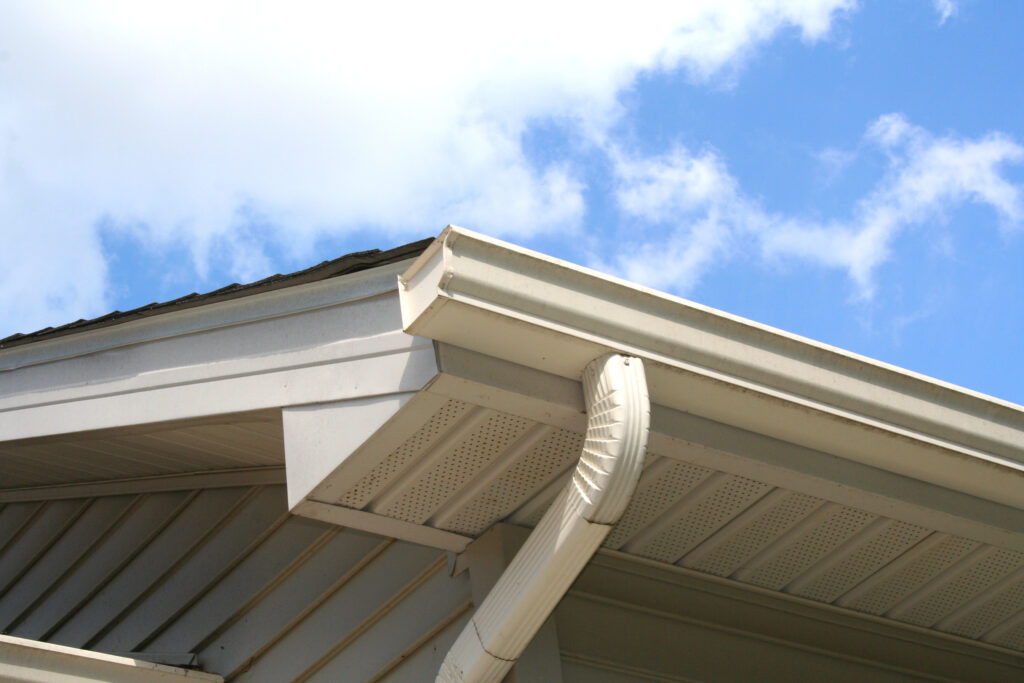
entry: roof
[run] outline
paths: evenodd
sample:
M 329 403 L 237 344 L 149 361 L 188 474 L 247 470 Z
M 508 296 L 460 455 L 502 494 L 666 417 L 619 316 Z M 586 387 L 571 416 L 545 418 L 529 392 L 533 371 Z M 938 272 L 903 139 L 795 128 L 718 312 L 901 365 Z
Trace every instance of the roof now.
M 427 238 L 386 250 L 375 249 L 350 253 L 329 261 L 325 261 L 311 267 L 285 274 L 276 274 L 252 283 L 243 284 L 233 283 L 215 290 L 200 294 L 194 292 L 172 300 L 152 303 L 126 311 L 116 311 L 91 319 L 82 319 L 56 327 L 49 327 L 28 333 L 16 333 L 0 340 L 0 349 L 8 348 L 109 326 L 189 308 L 231 300 L 336 277 L 408 259 L 420 255 L 434 239 Z

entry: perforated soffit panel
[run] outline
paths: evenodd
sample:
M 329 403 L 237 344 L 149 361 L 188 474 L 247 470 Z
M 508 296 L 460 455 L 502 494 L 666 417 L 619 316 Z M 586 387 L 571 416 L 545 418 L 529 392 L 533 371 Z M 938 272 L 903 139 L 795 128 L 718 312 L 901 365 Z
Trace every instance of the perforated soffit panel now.
M 631 505 L 605 543 L 608 548 L 751 585 L 1024 652 L 1024 553 L 876 514 L 800 492 L 652 453 Z M 474 537 L 501 519 L 533 527 L 563 484 L 581 449 L 581 434 L 450 398 L 403 442 L 360 479 L 350 483 L 329 503 Z

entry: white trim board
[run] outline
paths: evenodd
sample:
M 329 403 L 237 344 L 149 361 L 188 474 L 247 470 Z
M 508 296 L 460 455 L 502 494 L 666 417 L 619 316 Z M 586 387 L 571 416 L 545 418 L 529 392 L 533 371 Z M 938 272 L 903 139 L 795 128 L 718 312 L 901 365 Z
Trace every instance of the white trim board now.
M 133 658 L 99 653 L 86 650 L 8 636 L 0 634 L 0 677 L 5 681 L 24 683 L 86 683 L 100 680 L 115 681 L 126 683 L 158 681 L 172 682 L 184 680 L 222 682 L 222 676 L 153 663 Z
M 437 373 L 430 341 L 403 333 L 395 277 L 404 264 L 393 264 L 359 273 L 153 317 L 0 351 L 0 440 L 14 440 L 247 411 L 342 400 L 418 390 Z
M 458 552 L 464 550 L 473 539 L 468 537 L 371 513 L 313 500 L 304 500 L 292 509 L 293 514 L 312 518 L 317 520 L 440 549 Z
M 17 369 L 180 336 L 193 334 L 337 306 L 393 292 L 395 288 L 395 277 L 412 263 L 413 259 L 403 261 L 342 276 L 222 302 L 212 303 L 73 334 L 0 350 L 0 372 Z

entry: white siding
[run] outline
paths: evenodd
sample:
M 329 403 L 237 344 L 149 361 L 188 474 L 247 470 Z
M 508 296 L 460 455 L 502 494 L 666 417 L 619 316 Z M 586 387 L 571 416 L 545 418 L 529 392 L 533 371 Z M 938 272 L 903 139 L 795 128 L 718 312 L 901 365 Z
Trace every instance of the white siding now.
M 197 660 L 200 668 L 239 681 L 337 680 L 430 680 L 471 607 L 467 576 L 449 577 L 444 552 L 288 515 L 283 486 L 274 485 L 9 504 L 0 509 L 0 629 L 15 636 L 178 664 Z
M 720 580 L 712 581 L 686 570 L 667 570 L 620 556 L 600 554 L 589 564 L 555 612 L 564 681 L 777 681 L 816 680 L 836 682 L 950 680 L 1019 681 L 1024 674 L 1024 658 L 1004 650 L 979 648 L 967 641 L 920 631 L 910 633 L 870 617 L 851 617 L 838 610 L 824 611 L 807 600 L 783 599 L 764 591 L 741 588 Z

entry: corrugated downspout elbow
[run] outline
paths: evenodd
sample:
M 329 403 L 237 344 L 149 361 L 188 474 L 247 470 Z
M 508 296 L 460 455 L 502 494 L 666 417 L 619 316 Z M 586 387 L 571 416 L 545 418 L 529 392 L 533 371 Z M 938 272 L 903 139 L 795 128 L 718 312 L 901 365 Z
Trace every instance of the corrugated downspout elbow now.
M 437 679 L 438 683 L 501 681 L 626 509 L 644 463 L 650 422 L 650 405 L 643 365 L 640 359 L 611 354 L 591 362 L 582 374 L 588 420 L 583 450 L 571 480 L 541 520 L 456 640 L 441 666 Z

